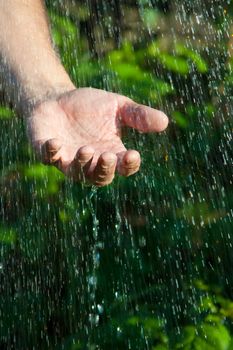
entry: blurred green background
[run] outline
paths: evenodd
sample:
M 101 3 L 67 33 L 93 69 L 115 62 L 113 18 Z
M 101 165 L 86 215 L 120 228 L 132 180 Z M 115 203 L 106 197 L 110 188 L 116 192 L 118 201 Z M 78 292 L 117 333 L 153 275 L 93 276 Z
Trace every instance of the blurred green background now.
M 197 0 L 79 1 L 46 1 L 51 24 L 51 32 L 63 63 L 77 86 L 91 86 L 125 94 L 139 102 L 164 110 L 170 118 L 169 130 L 160 135 L 140 135 L 131 130 L 124 131 L 124 141 L 128 147 L 140 150 L 143 160 L 141 172 L 130 178 L 117 177 L 111 186 L 97 190 L 73 183 L 52 167 L 45 166 L 36 161 L 27 139 L 23 119 L 16 117 L 10 107 L 5 105 L 2 97 L 0 108 L 1 159 L 0 186 L 0 348 L 5 349 L 140 349 L 233 350 L 233 178 L 232 105 L 233 87 L 233 5 L 231 1 L 209 0 L 203 2 Z

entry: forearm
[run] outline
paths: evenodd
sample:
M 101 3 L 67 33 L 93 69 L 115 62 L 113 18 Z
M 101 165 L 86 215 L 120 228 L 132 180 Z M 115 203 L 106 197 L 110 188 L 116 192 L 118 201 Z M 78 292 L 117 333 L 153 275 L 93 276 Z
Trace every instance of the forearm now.
M 42 0 L 0 0 L 0 61 L 1 81 L 8 97 L 13 103 L 16 108 L 22 107 L 23 104 L 33 103 L 53 93 L 72 90 L 74 86 L 65 70 L 61 64 L 52 47 L 46 15 Z

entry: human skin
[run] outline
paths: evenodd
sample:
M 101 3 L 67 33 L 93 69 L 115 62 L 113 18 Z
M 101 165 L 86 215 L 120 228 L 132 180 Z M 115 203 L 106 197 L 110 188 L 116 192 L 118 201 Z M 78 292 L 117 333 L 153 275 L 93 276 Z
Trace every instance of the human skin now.
M 103 186 L 112 182 L 116 171 L 121 175 L 128 176 L 137 172 L 140 166 L 140 154 L 135 150 L 127 150 L 121 140 L 121 128 L 125 126 L 131 127 L 143 132 L 160 132 L 167 128 L 168 119 L 164 113 L 155 109 L 138 104 L 124 96 L 102 90 L 90 88 L 76 88 L 61 63 L 54 50 L 52 45 L 46 13 L 43 1 L 39 0 L 0 0 L 0 73 L 1 81 L 9 99 L 17 110 L 25 117 L 29 132 L 29 136 L 36 152 L 41 158 L 44 163 L 54 165 L 64 173 L 75 180 L 85 182 L 99 186 Z

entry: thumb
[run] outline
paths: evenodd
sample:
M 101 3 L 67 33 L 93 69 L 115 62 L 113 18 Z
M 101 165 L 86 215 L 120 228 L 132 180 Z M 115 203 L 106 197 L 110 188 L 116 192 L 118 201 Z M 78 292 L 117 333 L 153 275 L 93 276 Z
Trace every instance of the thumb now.
M 119 109 L 119 116 L 121 120 L 122 124 L 136 129 L 142 132 L 148 133 L 149 132 L 160 132 L 166 129 L 168 122 L 168 117 L 164 113 L 160 111 L 144 105 L 138 104 L 131 100 L 127 99 L 122 105 Z

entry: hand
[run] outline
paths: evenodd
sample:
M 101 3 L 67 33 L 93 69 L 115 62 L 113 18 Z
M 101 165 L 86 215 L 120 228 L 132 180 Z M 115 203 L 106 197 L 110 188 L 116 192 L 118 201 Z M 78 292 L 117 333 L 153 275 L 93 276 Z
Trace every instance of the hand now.
M 140 164 L 140 156 L 138 152 L 134 150 L 126 150 L 120 138 L 122 125 L 132 127 L 142 132 L 161 132 L 168 126 L 168 119 L 165 114 L 152 108 L 137 104 L 128 98 L 117 94 L 91 88 L 80 88 L 61 95 L 57 98 L 42 102 L 35 107 L 29 119 L 29 129 L 32 142 L 38 152 L 42 157 L 43 162 L 47 164 L 53 164 L 65 174 L 79 181 L 83 181 L 99 186 L 104 186 L 112 182 L 116 169 L 120 175 L 129 176 L 138 171 Z

